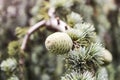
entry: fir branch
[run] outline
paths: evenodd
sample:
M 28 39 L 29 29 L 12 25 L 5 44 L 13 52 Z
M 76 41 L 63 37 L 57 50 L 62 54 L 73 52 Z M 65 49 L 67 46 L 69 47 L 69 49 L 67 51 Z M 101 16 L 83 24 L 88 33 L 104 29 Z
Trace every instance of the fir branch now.
M 85 69 L 86 71 L 86 69 L 91 71 L 91 69 L 94 73 L 94 67 L 97 68 L 98 67 L 103 63 L 100 57 L 98 56 L 100 56 L 103 49 L 101 46 L 101 44 L 97 43 L 92 43 L 92 44 L 86 47 L 80 47 L 76 49 L 76 47 L 74 50 L 70 51 L 66 59 L 66 64 L 68 65 L 65 67 L 70 69 L 68 70 L 72 70 L 84 72 Z
M 91 73 L 87 71 L 82 74 L 83 73 L 78 73 L 74 71 L 69 74 L 64 75 L 66 76 L 61 77 L 61 80 L 95 80 L 95 77 L 93 77 L 92 73 Z
M 95 80 L 108 80 L 108 75 L 107 71 L 105 67 L 101 67 L 101 69 L 100 67 L 97 73 L 97 79 Z

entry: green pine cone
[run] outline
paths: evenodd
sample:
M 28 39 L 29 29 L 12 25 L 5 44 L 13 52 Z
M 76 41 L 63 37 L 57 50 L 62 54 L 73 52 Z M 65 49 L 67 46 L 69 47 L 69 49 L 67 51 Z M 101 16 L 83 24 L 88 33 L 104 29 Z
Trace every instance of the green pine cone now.
M 45 42 L 45 45 L 49 52 L 53 53 L 54 54 L 64 54 L 69 52 L 73 45 L 72 39 L 70 38 L 68 34 L 61 32 L 56 32 L 48 36 Z
M 112 62 L 112 54 L 106 49 L 104 49 L 102 55 L 101 53 L 101 58 L 104 63 L 103 65 L 107 65 Z
M 72 29 L 66 30 L 66 33 L 70 36 L 72 40 L 78 40 L 79 38 L 84 36 L 82 32 L 80 30 L 74 29 L 70 28 Z

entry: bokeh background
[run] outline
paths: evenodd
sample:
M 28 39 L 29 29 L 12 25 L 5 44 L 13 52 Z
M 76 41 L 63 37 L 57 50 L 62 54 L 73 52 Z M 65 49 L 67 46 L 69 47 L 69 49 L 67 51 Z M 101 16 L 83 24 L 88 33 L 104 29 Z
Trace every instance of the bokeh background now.
M 82 16 L 84 21 L 89 23 L 94 24 L 97 33 L 102 42 L 107 49 L 112 53 L 113 57 L 113 62 L 108 66 L 107 67 L 109 74 L 109 76 L 110 80 L 120 80 L 120 0 L 78 0 L 78 3 L 74 2 L 70 8 L 72 11 L 76 12 Z M 15 31 L 17 27 L 22 28 L 28 28 L 36 23 L 42 19 L 41 15 L 45 13 L 43 13 L 44 4 L 42 2 L 46 1 L 50 2 L 55 1 L 65 1 L 63 0 L 0 0 L 0 63 L 8 57 L 7 49 L 8 43 L 14 40 L 15 40 L 19 39 L 16 36 Z M 48 53 L 45 48 L 44 43 L 44 42 L 46 38 L 51 32 L 43 28 L 41 29 L 31 37 L 31 41 L 29 42 L 27 52 L 29 53 L 26 58 L 25 64 L 25 68 L 26 70 L 23 76 L 25 80 L 58 80 L 63 73 L 64 72 L 63 63 L 61 59 L 61 57 L 57 57 L 53 55 L 48 55 Z M 66 14 L 70 12 L 69 11 L 67 12 L 66 8 L 62 7 L 58 7 L 57 12 L 61 19 L 63 18 L 65 13 Z M 6 80 L 6 76 L 4 72 L 0 70 L 0 80 Z M 68 1 L 67 0 L 69 6 L 69 0 Z

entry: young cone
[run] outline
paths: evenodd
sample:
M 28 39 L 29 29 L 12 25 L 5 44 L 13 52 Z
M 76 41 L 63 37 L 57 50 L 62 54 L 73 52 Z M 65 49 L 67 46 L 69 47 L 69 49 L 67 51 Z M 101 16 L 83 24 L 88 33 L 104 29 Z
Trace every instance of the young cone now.
M 69 37 L 69 35 L 63 32 L 56 32 L 48 36 L 45 42 L 45 45 L 49 52 L 53 53 L 54 54 L 64 54 L 69 52 L 73 45 L 72 39 Z
M 112 54 L 106 49 L 104 49 L 102 55 L 101 53 L 101 58 L 104 63 L 103 65 L 107 65 L 112 62 Z

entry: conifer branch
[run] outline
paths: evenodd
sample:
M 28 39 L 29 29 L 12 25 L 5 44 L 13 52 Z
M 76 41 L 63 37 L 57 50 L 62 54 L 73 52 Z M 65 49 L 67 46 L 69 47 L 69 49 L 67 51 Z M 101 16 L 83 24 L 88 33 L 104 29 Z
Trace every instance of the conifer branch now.
M 64 31 L 70 28 L 70 26 L 69 26 L 63 21 L 58 18 L 60 17 L 56 17 L 55 13 L 55 9 L 54 8 L 50 8 L 48 12 L 49 18 L 48 20 L 43 20 L 37 23 L 30 28 L 24 38 L 21 46 L 21 50 L 25 50 L 27 43 L 31 34 L 40 28 L 45 26 L 46 27 L 51 30 L 57 30 L 55 31 L 66 32 Z

